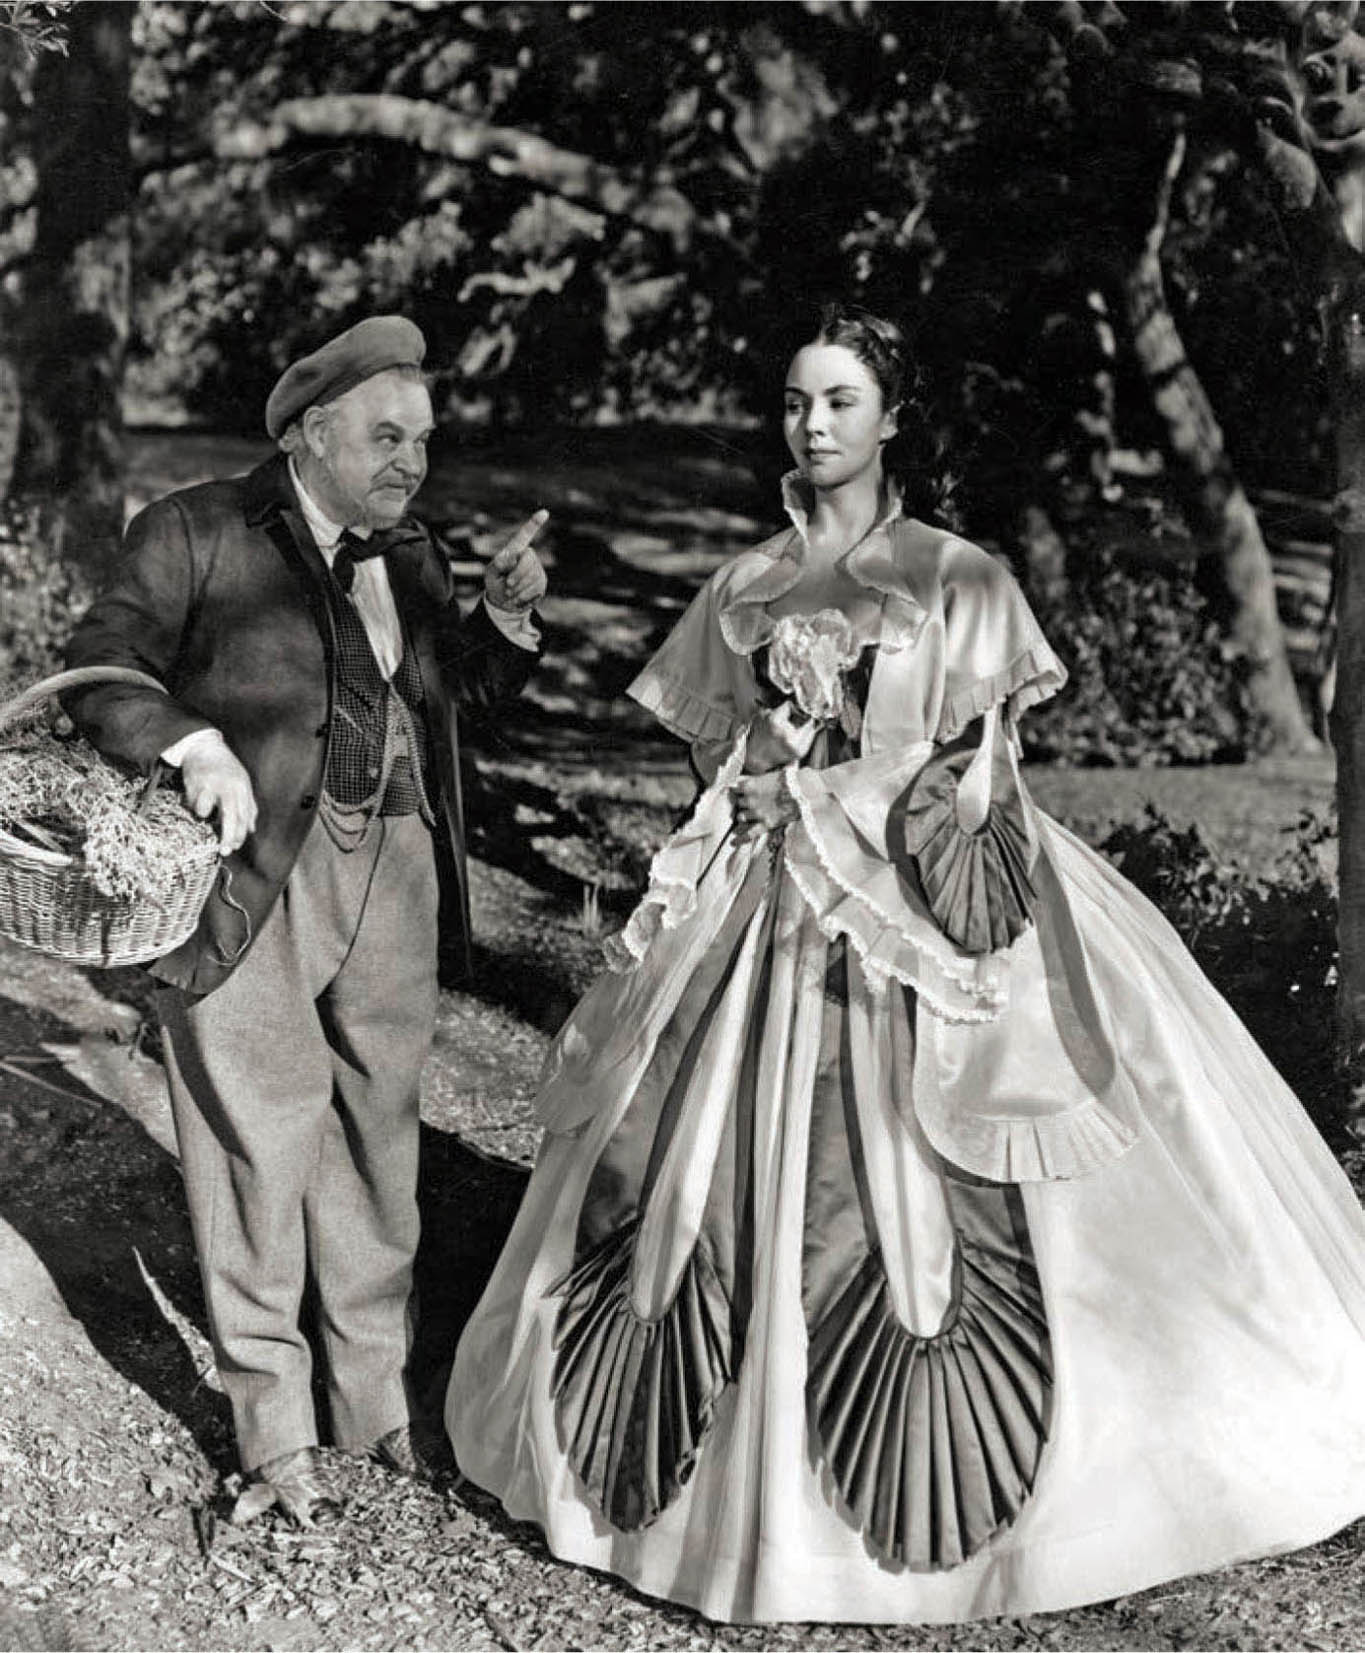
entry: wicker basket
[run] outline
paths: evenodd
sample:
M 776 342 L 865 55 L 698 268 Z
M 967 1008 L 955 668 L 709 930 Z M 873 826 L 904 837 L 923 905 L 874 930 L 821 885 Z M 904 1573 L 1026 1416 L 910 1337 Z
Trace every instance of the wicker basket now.
M 202 858 L 192 858 L 178 868 L 174 880 L 154 898 L 111 897 L 97 889 L 80 856 L 41 848 L 0 829 L 0 934 L 50 956 L 75 963 L 106 967 L 146 963 L 170 951 L 192 935 L 220 864 L 215 846 L 207 846 Z M 59 673 L 33 686 L 0 707 L 0 730 L 44 700 L 65 689 L 98 682 L 125 682 L 165 689 L 155 678 L 127 668 L 90 666 Z

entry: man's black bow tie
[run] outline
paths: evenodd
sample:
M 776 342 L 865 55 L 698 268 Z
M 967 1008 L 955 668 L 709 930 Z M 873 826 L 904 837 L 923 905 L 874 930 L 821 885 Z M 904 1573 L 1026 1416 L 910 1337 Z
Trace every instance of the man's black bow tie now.
M 389 553 L 404 544 L 426 539 L 423 530 L 414 524 L 401 524 L 391 529 L 374 531 L 368 538 L 363 538 L 348 529 L 341 534 L 332 567 L 333 574 L 343 592 L 349 594 L 353 586 L 356 566 L 360 563 Z

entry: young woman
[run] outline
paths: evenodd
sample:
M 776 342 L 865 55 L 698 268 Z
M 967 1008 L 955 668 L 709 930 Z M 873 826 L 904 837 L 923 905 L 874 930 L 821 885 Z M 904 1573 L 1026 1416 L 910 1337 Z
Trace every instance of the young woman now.
M 617 941 L 615 965 L 584 997 L 553 1045 L 539 1104 L 547 1135 L 516 1226 L 456 1356 L 447 1417 L 462 1470 L 545 1530 L 553 1552 L 724 1620 L 947 1621 L 1071 1606 L 1323 1537 L 1365 1512 L 1365 1220 L 1348 1183 L 1292 1095 L 1152 906 L 1027 798 L 1017 773 L 1017 719 L 1065 678 L 1010 574 L 962 538 L 903 513 L 909 487 L 888 460 L 908 412 L 901 336 L 879 317 L 832 307 L 790 363 L 785 387 L 789 528 L 719 570 L 629 691 L 688 742 L 706 786 L 690 819 L 656 855 L 649 890 Z

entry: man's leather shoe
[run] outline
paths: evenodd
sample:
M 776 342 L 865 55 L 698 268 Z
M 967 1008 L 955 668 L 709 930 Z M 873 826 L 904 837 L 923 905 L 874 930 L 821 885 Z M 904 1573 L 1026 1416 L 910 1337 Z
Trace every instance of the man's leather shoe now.
M 306 1447 L 270 1459 L 251 1472 L 250 1482 L 268 1487 L 273 1491 L 276 1504 L 292 1523 L 301 1527 L 319 1527 L 336 1521 L 343 1514 L 343 1504 L 325 1479 L 315 1448 Z
M 438 1438 L 418 1431 L 409 1423 L 389 1431 L 374 1442 L 368 1450 L 371 1458 L 390 1471 L 421 1482 L 432 1483 L 455 1471 L 454 1458 L 443 1435 Z

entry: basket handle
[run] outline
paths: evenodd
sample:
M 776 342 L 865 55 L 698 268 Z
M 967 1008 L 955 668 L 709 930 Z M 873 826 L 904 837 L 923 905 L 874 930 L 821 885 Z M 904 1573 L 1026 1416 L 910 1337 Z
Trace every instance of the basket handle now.
M 129 683 L 143 687 L 151 687 L 166 695 L 165 685 L 153 676 L 135 669 L 115 666 L 93 665 L 66 670 L 52 675 L 31 686 L 0 707 L 0 731 L 36 705 L 66 689 L 99 683 Z M 136 813 L 145 814 L 155 790 L 167 767 L 158 759 L 153 764 L 136 807 Z
M 0 706 L 0 731 L 42 701 L 63 690 L 101 682 L 122 682 L 155 689 L 164 694 L 168 693 L 164 684 L 149 674 L 130 668 L 111 666 L 92 665 L 63 671 L 50 676 L 31 686 Z

